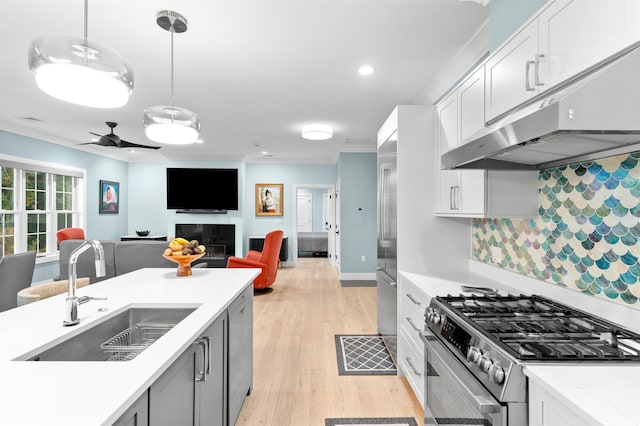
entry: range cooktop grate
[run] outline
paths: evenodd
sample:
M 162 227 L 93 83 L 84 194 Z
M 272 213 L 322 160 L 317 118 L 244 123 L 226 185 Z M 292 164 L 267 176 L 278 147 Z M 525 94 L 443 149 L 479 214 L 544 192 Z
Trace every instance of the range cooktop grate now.
M 640 336 L 615 324 L 598 317 L 539 296 L 511 295 L 462 295 L 456 296 L 436 297 L 440 302 L 444 304 L 459 317 L 493 341 L 517 359 L 531 361 L 640 361 Z

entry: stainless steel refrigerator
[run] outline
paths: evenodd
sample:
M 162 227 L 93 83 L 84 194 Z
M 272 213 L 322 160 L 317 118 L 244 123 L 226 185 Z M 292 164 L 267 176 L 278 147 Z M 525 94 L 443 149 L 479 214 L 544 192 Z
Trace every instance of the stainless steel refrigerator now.
M 377 281 L 377 314 L 378 332 L 382 337 L 395 361 L 397 353 L 397 203 L 397 132 L 394 132 L 378 149 L 378 188 L 377 201 L 378 205 L 377 248 L 377 265 L 376 269 Z

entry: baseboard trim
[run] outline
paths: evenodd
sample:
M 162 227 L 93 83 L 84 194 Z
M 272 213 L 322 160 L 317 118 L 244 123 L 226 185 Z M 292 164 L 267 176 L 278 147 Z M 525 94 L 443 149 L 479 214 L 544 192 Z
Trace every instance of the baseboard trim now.
M 339 275 L 339 279 L 342 280 L 376 280 L 376 274 L 374 273 L 342 273 L 342 271 Z

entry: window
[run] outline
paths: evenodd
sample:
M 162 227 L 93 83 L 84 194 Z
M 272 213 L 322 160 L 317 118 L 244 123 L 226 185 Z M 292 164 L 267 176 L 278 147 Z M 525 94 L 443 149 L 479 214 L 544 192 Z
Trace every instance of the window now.
M 68 227 L 84 227 L 85 220 L 84 205 L 84 171 L 41 163 L 30 163 L 23 159 L 18 160 L 0 157 L 1 188 L 0 223 L 0 242 L 3 254 L 9 254 L 31 250 L 35 250 L 39 257 L 55 254 L 58 250 L 57 245 L 56 232 L 60 229 Z
M 2 177 L 1 184 L 0 226 L 0 244 L 2 244 L 3 253 L 15 253 L 15 211 L 14 207 L 15 203 L 15 169 L 7 167 L 1 167 L 0 172 Z

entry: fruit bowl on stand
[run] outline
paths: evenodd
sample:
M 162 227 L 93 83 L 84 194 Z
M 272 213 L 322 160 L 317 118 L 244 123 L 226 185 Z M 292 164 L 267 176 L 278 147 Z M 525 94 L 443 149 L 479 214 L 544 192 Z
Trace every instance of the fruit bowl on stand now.
M 178 264 L 177 275 L 179 277 L 188 276 L 192 276 L 191 263 L 201 258 L 206 253 L 198 253 L 200 254 L 184 255 L 174 255 L 168 256 L 163 253 L 163 257 L 169 260 Z

